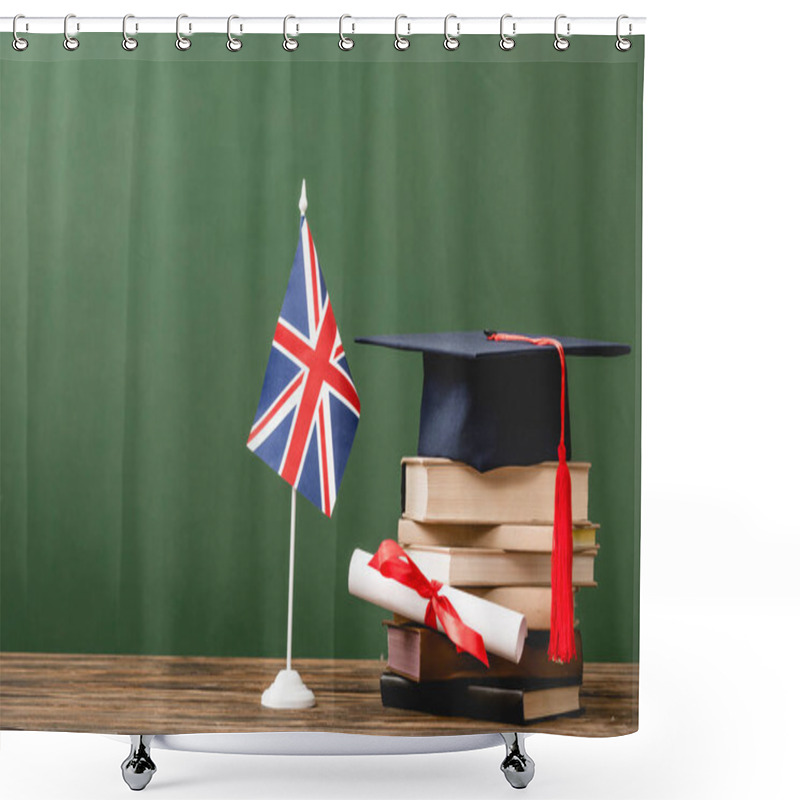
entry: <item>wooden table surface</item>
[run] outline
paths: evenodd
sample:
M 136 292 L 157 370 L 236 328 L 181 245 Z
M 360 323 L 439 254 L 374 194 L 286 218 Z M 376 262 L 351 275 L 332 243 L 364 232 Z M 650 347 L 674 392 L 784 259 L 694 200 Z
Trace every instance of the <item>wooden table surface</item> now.
M 386 664 L 381 661 L 298 659 L 293 663 L 317 698 L 316 708 L 300 711 L 271 710 L 260 706 L 261 693 L 285 662 L 279 659 L 0 653 L 0 727 L 4 729 L 115 733 L 152 733 L 165 734 L 218 732 L 317 731 L 389 735 L 451 735 L 497 731 L 502 728 L 595 737 L 632 733 L 638 728 L 638 664 L 585 664 L 581 699 L 584 714 L 522 726 L 513 726 L 461 718 L 436 716 L 382 707 L 378 680 Z

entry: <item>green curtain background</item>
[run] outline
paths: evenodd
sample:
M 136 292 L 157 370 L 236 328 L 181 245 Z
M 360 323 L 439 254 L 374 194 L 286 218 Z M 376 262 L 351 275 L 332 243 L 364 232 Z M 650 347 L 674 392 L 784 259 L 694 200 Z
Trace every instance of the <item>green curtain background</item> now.
M 523 36 L 511 53 L 499 50 L 496 36 L 465 37 L 457 52 L 445 52 L 440 37 L 413 37 L 410 50 L 398 54 L 391 37 L 361 36 L 352 52 L 341 53 L 335 36 L 309 36 L 289 55 L 275 36 L 250 36 L 239 53 L 229 54 L 220 35 L 195 35 L 189 52 L 177 52 L 173 35 L 146 35 L 135 52 L 123 52 L 118 34 L 86 34 L 78 51 L 66 53 L 59 36 L 30 35 L 28 51 L 17 54 L 7 33 L 0 36 L 2 407 L 2 650 L 28 651 L 281 656 L 285 643 L 290 488 L 245 448 L 297 240 L 300 179 L 308 179 L 310 223 L 362 405 L 362 418 L 332 520 L 299 497 L 294 650 L 298 656 L 377 657 L 386 652 L 383 611 L 347 594 L 347 564 L 355 546 L 371 550 L 397 530 L 401 456 L 415 453 L 422 373 L 420 356 L 354 345 L 355 335 L 486 328 L 617 340 L 634 348 L 624 359 L 571 359 L 569 373 L 574 458 L 591 460 L 590 517 L 601 525 L 596 588 L 580 591 L 578 611 L 588 661 L 638 660 L 640 325 L 642 36 L 620 54 L 612 37 L 573 37 L 567 52 L 555 52 L 551 36 Z

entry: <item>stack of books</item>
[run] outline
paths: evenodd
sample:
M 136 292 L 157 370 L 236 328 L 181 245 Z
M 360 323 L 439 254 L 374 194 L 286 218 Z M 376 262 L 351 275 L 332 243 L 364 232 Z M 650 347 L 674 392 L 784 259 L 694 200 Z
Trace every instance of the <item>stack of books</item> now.
M 402 488 L 403 512 L 398 527 L 398 542 L 429 579 L 454 586 L 525 615 L 529 633 L 518 665 L 490 654 L 488 668 L 468 654 L 459 654 L 446 635 L 396 616 L 388 625 L 388 668 L 380 680 L 383 706 L 517 724 L 580 711 L 579 695 L 583 668 L 581 636 L 576 629 L 576 658 L 564 665 L 548 661 L 551 596 L 550 582 L 556 462 L 546 462 L 533 466 L 500 468 L 482 473 L 465 464 L 442 458 L 404 458 Z M 588 463 L 571 462 L 573 534 L 573 588 L 594 586 L 597 526 L 588 520 Z

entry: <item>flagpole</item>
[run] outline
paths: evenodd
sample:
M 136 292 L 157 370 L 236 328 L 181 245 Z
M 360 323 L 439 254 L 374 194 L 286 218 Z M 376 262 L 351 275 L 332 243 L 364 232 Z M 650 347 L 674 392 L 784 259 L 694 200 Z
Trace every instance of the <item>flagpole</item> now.
M 289 563 L 288 604 L 286 669 L 291 671 L 292 667 L 292 640 L 293 618 L 293 597 L 294 577 L 295 543 L 296 519 L 296 488 L 292 487 L 290 521 L 290 540 Z
M 292 668 L 293 601 L 296 519 L 296 489 L 293 485 L 291 497 L 288 596 L 286 669 L 280 670 L 273 683 L 262 693 L 261 702 L 263 706 L 281 709 L 300 709 L 314 707 L 315 699 L 313 692 L 305 686 L 299 673 Z M 303 178 L 300 200 L 298 206 L 302 217 L 304 217 L 307 209 L 306 182 Z
M 287 648 L 286 669 L 291 672 L 292 666 L 292 646 L 293 612 L 294 567 L 295 555 L 296 513 L 296 487 L 293 485 L 291 497 L 290 528 L 289 578 L 288 583 L 288 607 L 287 630 Z M 305 214 L 307 209 L 306 182 L 303 178 L 298 207 L 302 218 Z

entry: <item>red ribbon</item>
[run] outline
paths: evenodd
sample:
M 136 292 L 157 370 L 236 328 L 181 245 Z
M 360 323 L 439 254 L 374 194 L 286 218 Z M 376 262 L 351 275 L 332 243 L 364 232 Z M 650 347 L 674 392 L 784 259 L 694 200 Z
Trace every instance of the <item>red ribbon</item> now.
M 385 577 L 393 579 L 417 592 L 420 596 L 429 600 L 425 613 L 424 624 L 436 630 L 438 620 L 444 632 L 455 645 L 458 652 L 468 652 L 488 667 L 489 663 L 482 636 L 463 622 L 449 599 L 445 596 L 438 594 L 443 584 L 435 580 L 428 580 L 406 552 L 394 540 L 384 540 L 370 561 L 369 566 L 375 568 Z

